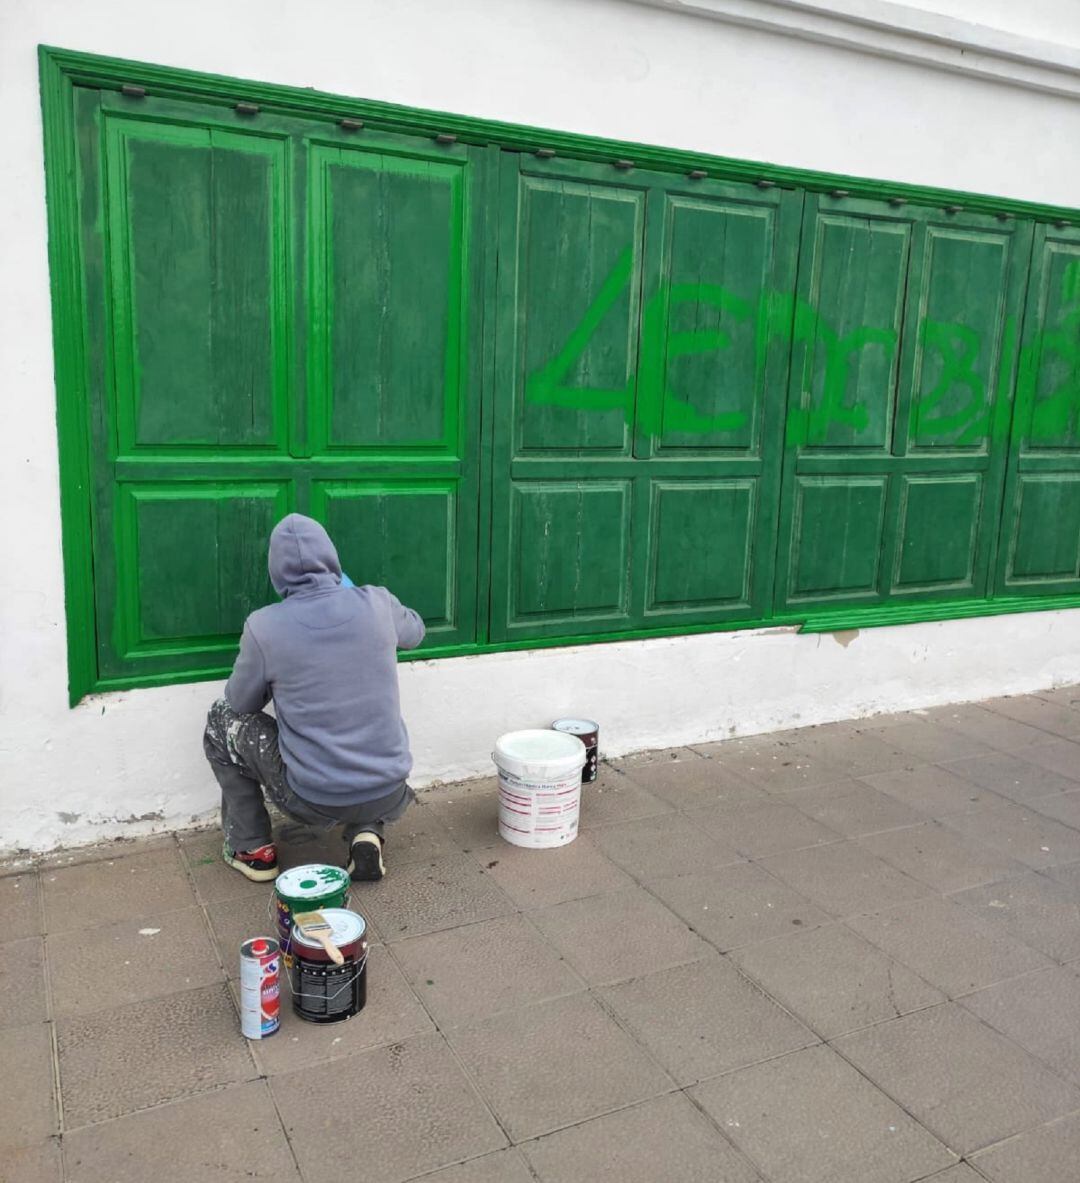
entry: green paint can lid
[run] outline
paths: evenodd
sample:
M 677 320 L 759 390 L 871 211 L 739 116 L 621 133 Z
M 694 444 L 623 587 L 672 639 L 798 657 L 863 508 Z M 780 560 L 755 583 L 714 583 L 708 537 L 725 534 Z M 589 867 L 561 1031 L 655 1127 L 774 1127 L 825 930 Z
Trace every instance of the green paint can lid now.
M 349 875 L 343 868 L 327 864 L 306 864 L 283 871 L 275 882 L 275 891 L 282 900 L 310 902 L 335 896 L 347 891 L 350 885 Z

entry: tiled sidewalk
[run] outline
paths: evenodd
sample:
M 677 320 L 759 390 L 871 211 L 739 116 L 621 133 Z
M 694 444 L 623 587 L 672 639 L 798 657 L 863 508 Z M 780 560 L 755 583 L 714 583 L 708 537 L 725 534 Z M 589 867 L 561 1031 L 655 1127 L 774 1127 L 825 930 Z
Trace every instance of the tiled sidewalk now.
M 346 1025 L 310 1026 L 286 1011 L 281 1033 L 255 1045 L 240 1036 L 234 994 L 240 940 L 268 931 L 269 887 L 249 884 L 219 861 L 217 836 L 204 832 L 70 854 L 0 879 L 0 1179 L 21 1183 L 230 1183 L 234 1181 L 393 1183 L 423 1177 L 434 1183 L 915 1183 L 1069 1183 L 1080 1178 L 1080 688 L 618 760 L 584 791 L 582 836 L 559 852 L 518 851 L 497 839 L 492 781 L 429 792 L 391 834 L 388 880 L 358 887 L 353 902 L 374 926 L 367 1009 Z M 285 865 L 340 856 L 334 845 L 287 826 L 281 836 Z

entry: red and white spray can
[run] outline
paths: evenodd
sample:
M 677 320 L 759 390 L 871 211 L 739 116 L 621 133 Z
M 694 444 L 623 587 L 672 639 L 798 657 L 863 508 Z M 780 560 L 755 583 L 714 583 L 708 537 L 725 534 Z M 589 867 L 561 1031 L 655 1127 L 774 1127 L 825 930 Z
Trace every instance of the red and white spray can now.
M 276 1032 L 280 1025 L 280 948 L 277 939 L 266 937 L 248 939 L 241 945 L 240 968 L 240 1005 L 242 1034 L 249 1039 L 263 1039 Z

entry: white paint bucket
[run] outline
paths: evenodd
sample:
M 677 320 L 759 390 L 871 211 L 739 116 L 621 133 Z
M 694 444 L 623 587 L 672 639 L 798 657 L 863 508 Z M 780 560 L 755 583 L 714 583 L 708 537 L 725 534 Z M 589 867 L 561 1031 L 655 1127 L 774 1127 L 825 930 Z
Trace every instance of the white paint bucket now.
M 539 849 L 566 845 L 577 836 L 580 807 L 582 768 L 586 758 L 586 747 L 577 736 L 547 729 L 535 729 L 506 733 L 497 740 L 493 757 L 498 772 L 499 794 L 499 833 L 507 841 L 518 846 Z

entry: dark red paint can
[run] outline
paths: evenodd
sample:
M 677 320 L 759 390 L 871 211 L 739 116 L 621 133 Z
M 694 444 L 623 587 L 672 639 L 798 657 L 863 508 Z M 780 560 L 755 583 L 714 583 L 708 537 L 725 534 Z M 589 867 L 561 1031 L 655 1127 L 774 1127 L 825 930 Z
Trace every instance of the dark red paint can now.
M 552 729 L 571 734 L 579 737 L 586 747 L 586 759 L 582 772 L 582 784 L 596 781 L 598 769 L 598 723 L 589 720 L 577 718 L 564 718 L 556 720 L 552 725 Z

